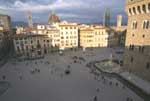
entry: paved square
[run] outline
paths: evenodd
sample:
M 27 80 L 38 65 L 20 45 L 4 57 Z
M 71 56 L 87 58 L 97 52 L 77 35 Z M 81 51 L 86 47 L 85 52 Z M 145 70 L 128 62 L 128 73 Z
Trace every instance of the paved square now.
M 12 60 L 10 61 L 6 64 L 0 69 L 0 80 L 2 80 L 2 76 L 4 75 L 6 76 L 5 80 L 10 82 L 11 86 L 4 94 L 0 96 L 0 101 L 93 101 L 95 95 L 96 96 L 97 96 L 98 101 L 129 101 L 129 99 L 133 99 L 130 101 L 144 101 L 139 97 L 137 95 L 114 78 L 109 78 L 104 76 L 105 80 L 101 79 L 104 77 L 102 75 L 98 76 L 98 77 L 93 74 L 90 69 L 86 67 L 86 64 L 91 61 L 104 59 L 109 58 L 110 55 L 112 51 L 112 49 L 108 48 L 100 48 L 102 49 L 87 50 L 84 52 L 81 50 L 74 52 L 76 51 L 66 51 L 65 50 L 64 55 L 60 56 L 58 53 L 52 54 L 47 55 L 44 59 L 28 61 L 20 62 L 15 62 Z M 66 70 L 70 70 L 70 73 L 67 73 Z M 118 56 L 119 58 L 122 56 Z

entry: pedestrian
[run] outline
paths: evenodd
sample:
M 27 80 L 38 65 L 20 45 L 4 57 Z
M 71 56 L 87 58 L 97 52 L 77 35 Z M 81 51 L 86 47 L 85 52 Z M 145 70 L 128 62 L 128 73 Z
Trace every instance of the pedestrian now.
M 5 74 L 4 76 L 3 74 L 2 79 L 5 80 L 6 78 Z
M 36 70 L 39 72 L 37 73 L 40 73 L 40 69 Z
M 101 90 L 98 88 L 95 90 L 98 92 Z
M 112 85 L 112 81 L 110 81 L 109 83 L 110 87 Z
M 131 98 L 127 97 L 126 101 L 130 101 L 130 99 Z
M 116 82 L 116 86 L 118 86 L 118 82 Z
M 97 101 L 97 96 L 95 96 L 93 100 L 93 101 Z
M 22 76 L 20 74 L 19 79 L 22 80 Z

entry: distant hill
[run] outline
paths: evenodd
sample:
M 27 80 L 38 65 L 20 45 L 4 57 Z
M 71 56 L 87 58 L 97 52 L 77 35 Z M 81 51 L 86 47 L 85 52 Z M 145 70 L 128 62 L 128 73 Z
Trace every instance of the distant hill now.
M 28 23 L 26 22 L 20 21 L 16 21 L 11 23 L 12 27 L 21 26 L 28 26 Z M 103 22 L 92 22 L 90 23 L 83 23 L 86 24 L 101 24 L 102 26 Z M 110 24 L 111 26 L 116 25 L 116 22 L 111 22 Z M 123 20 L 122 25 L 127 25 L 127 23 L 128 22 L 124 21 Z M 34 25 L 40 24 L 38 23 L 34 23 Z M 42 24 L 47 24 L 45 23 L 39 23 Z
M 29 24 L 27 22 L 19 21 L 14 21 L 16 22 L 12 22 L 11 25 L 12 27 L 21 26 L 27 26 Z

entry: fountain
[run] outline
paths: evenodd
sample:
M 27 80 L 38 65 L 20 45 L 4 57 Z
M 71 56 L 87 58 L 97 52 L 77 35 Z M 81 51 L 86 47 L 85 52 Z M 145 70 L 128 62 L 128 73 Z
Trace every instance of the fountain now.
M 111 52 L 108 62 L 108 65 L 111 66 L 113 65 L 113 56 Z
M 111 57 L 107 58 L 109 59 L 104 62 L 103 63 L 104 66 L 107 67 L 112 67 L 113 65 L 113 55 L 111 53 L 110 56 Z

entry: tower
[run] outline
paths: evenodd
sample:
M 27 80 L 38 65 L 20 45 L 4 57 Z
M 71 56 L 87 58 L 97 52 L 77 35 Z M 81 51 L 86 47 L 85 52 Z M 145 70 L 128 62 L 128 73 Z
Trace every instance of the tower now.
M 105 26 L 109 27 L 110 25 L 110 9 L 108 7 L 105 11 L 104 15 L 103 24 Z
M 8 15 L 7 15 L 5 10 L 0 9 L 0 25 L 4 27 L 4 31 L 5 30 L 9 31 L 11 27 L 11 17 Z
M 33 28 L 33 24 L 31 11 L 29 11 L 27 12 L 28 16 L 28 26 L 31 28 Z
M 122 15 L 118 15 L 117 18 L 117 27 L 121 27 L 122 25 Z
M 128 22 L 127 27 L 126 40 L 125 44 L 126 48 L 124 56 L 124 69 L 125 69 L 130 72 L 133 73 L 143 79 L 150 81 L 150 1 L 148 0 L 126 0 L 126 5 L 125 9 L 128 16 Z

